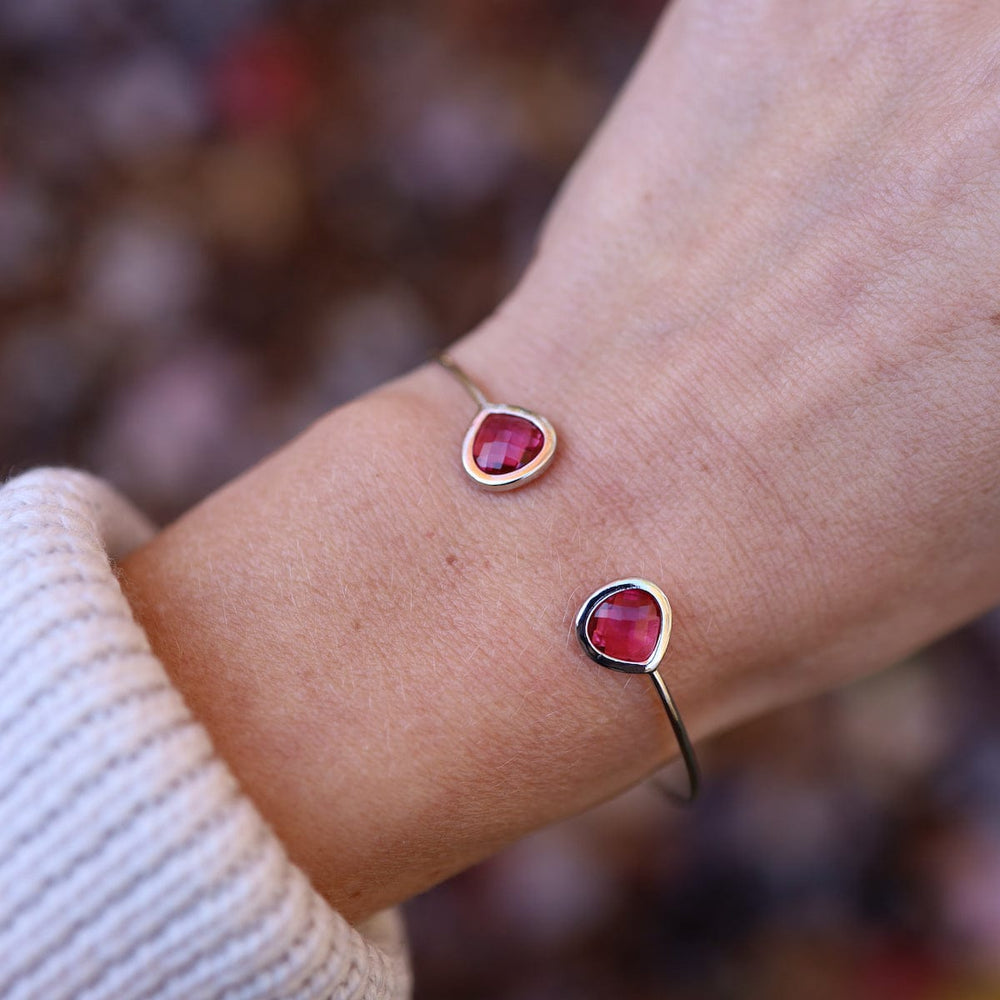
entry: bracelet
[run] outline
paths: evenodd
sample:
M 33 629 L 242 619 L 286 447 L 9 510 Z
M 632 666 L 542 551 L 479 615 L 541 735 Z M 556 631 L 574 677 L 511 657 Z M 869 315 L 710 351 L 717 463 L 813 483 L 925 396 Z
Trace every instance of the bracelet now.
M 677 707 L 658 669 L 667 649 L 672 625 L 672 611 L 665 593 L 650 581 L 638 577 L 617 580 L 600 588 L 588 597 L 575 616 L 575 631 L 586 654 L 601 666 L 628 673 L 649 675 L 675 735 L 687 773 L 688 791 L 682 794 L 657 782 L 657 787 L 672 800 L 687 804 L 696 798 L 700 785 L 700 770 L 695 752 Z M 462 464 L 469 477 L 482 488 L 497 491 L 515 489 L 541 474 L 549 464 L 556 450 L 556 432 L 547 419 L 525 408 L 490 402 L 480 388 L 450 357 L 441 354 L 435 360 L 458 379 L 479 408 L 465 436 L 462 448 Z

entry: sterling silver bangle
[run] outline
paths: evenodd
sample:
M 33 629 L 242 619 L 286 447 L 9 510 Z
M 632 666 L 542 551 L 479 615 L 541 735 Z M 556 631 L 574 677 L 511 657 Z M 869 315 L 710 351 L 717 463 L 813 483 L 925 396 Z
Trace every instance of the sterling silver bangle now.
M 672 800 L 688 804 L 696 798 L 700 784 L 700 770 L 695 752 L 677 707 L 658 669 L 668 646 L 673 616 L 667 597 L 659 587 L 643 578 L 626 578 L 609 583 L 589 596 L 578 612 L 574 624 L 580 642 L 588 656 L 602 666 L 627 673 L 648 673 L 675 735 L 687 773 L 688 787 L 685 795 L 657 782 L 657 786 Z M 525 408 L 491 402 L 476 383 L 449 356 L 442 354 L 434 360 L 458 379 L 479 409 L 466 433 L 462 449 L 462 464 L 469 477 L 479 486 L 495 492 L 520 487 L 545 471 L 554 456 L 557 436 L 549 420 Z

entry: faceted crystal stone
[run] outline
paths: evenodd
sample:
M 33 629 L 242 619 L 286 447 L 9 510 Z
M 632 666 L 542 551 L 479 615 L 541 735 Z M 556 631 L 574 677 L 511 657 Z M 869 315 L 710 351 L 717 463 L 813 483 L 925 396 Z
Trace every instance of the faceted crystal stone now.
M 651 594 L 639 588 L 629 588 L 617 592 L 605 599 L 592 613 L 587 624 L 587 635 L 592 645 L 600 652 L 612 658 L 633 663 L 643 663 L 650 657 L 659 638 L 662 625 L 661 611 L 658 604 Z
M 476 434 L 473 445 L 473 459 L 480 470 L 491 475 L 501 475 L 522 468 L 538 455 L 545 443 L 543 431 L 531 421 L 517 415 L 502 413 L 489 413 L 483 420 Z

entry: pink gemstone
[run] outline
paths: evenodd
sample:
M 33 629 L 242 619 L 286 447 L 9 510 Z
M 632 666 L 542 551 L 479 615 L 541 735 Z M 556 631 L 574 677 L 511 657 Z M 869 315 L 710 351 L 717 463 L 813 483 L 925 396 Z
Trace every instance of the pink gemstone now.
M 501 475 L 524 467 L 539 454 L 545 442 L 543 432 L 531 421 L 519 416 L 503 413 L 490 413 L 484 418 L 477 431 L 473 445 L 473 457 L 478 468 L 485 473 L 492 475 Z
M 629 588 L 617 592 L 605 599 L 592 613 L 587 624 L 587 636 L 596 650 L 612 658 L 633 663 L 643 663 L 650 657 L 659 638 L 662 626 L 661 612 L 658 604 L 651 594 L 638 588 Z

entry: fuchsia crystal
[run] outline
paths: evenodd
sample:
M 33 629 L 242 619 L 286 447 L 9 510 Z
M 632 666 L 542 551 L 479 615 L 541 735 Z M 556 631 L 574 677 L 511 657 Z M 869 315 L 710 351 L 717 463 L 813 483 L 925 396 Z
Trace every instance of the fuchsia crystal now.
M 539 454 L 545 443 L 544 433 L 532 421 L 516 415 L 504 413 L 488 413 L 480 424 L 473 443 L 473 458 L 478 468 L 488 475 L 502 475 L 523 468 Z
M 636 588 L 629 588 L 614 593 L 597 606 L 591 615 L 587 624 L 587 636 L 595 649 L 607 656 L 631 663 L 642 663 L 648 660 L 656 646 L 662 627 L 661 609 L 653 596 L 644 590 Z

